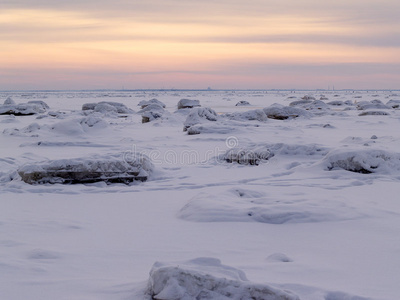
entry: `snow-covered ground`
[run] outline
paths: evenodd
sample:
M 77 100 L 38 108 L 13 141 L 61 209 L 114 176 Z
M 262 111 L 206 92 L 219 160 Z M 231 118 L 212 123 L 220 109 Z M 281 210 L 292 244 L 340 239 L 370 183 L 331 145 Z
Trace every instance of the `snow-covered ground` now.
M 0 93 L 0 113 L 14 109 L 30 115 L 0 115 L 0 299 L 152 299 L 249 299 L 303 299 L 307 300 L 376 299 L 392 300 L 400 298 L 400 92 L 332 91 L 318 92 L 234 91 L 108 92 L 29 92 Z M 60 178 L 53 179 L 55 165 L 60 173 L 72 165 L 81 173 L 98 176 L 77 184 L 63 184 Z M 126 165 L 144 158 L 147 162 L 135 166 L 135 170 L 145 170 L 146 181 L 106 180 L 117 174 L 127 175 Z M 25 170 L 39 169 L 49 175 L 47 183 L 35 184 L 32 173 L 28 184 L 22 180 Z M 176 109 L 180 99 L 199 100 L 201 107 Z M 240 101 L 248 101 L 250 105 L 235 105 Z M 185 105 L 198 102 L 184 100 Z

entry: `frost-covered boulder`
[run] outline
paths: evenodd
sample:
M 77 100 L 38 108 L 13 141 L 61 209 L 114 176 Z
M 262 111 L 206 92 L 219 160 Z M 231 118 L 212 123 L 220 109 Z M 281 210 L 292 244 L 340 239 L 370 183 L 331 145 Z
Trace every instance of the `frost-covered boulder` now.
M 236 162 L 236 163 L 248 165 L 257 165 L 268 160 L 273 157 L 279 155 L 283 155 L 311 157 L 313 156 L 322 157 L 328 153 L 328 148 L 323 147 L 316 144 L 307 144 L 303 145 L 299 144 L 295 144 L 275 143 L 277 144 L 251 145 L 244 147 L 235 147 L 226 151 L 223 155 L 219 155 L 218 160 L 223 161 L 230 163 Z
M 167 107 L 166 106 L 165 104 L 157 99 L 154 98 L 150 100 L 143 100 L 138 103 L 138 106 L 142 107 L 140 108 L 142 109 L 152 104 L 156 104 L 162 107 L 163 108 Z
M 197 299 L 208 300 L 241 300 L 248 299 L 271 300 L 299 300 L 298 296 L 288 291 L 284 291 L 264 284 L 256 284 L 248 281 L 244 272 L 238 269 L 221 264 L 220 259 L 210 258 L 198 258 L 184 262 L 168 263 L 162 263 L 158 262 L 154 264 L 150 272 L 150 276 L 146 293 L 151 299 L 170 300 L 193 300 Z
M 309 104 L 313 102 L 313 100 L 305 99 L 303 100 L 297 100 L 290 103 L 289 102 L 289 106 L 290 106 L 294 107 L 299 106 L 303 107 L 304 105 Z
M 316 100 L 316 98 L 310 95 L 306 95 L 304 96 L 300 99 L 307 100 Z
M 357 103 L 356 106 L 358 110 L 377 109 L 388 109 L 392 108 L 384 104 L 379 100 L 373 100 L 371 101 L 362 101 Z
M 143 109 L 138 112 L 138 114 L 141 114 L 142 118 L 142 123 L 147 123 L 160 118 L 164 115 L 166 111 L 164 109 L 162 105 L 155 103 L 145 105 Z
M 192 126 L 198 124 L 199 124 L 210 121 L 216 121 L 218 120 L 218 116 L 216 112 L 210 108 L 194 108 L 188 115 L 185 121 L 184 120 L 184 125 L 183 130 L 186 131 Z
M 82 109 L 83 111 L 90 110 L 94 110 L 96 106 L 99 103 L 86 103 L 82 105 Z
M 102 181 L 109 183 L 128 183 L 137 180 L 143 181 L 147 180 L 154 167 L 150 160 L 147 156 L 141 155 L 137 157 L 128 157 L 121 154 L 118 156 L 114 155 L 83 158 L 52 160 L 29 164 L 24 165 L 18 169 L 18 173 L 23 181 L 29 184 L 58 183 L 67 184 L 90 183 Z
M 244 100 L 240 101 L 238 103 L 237 102 L 235 106 L 250 106 L 251 104 L 247 101 Z
M 261 109 L 257 109 L 255 110 L 251 110 L 243 112 L 237 112 L 231 113 L 224 115 L 226 117 L 232 120 L 241 121 L 257 121 L 264 122 L 268 120 L 268 118 L 264 111 Z
M 289 118 L 305 117 L 307 118 L 312 117 L 312 114 L 305 110 L 300 108 L 295 107 L 285 106 L 276 103 L 272 105 L 263 109 L 264 113 L 266 114 L 268 118 L 280 120 L 291 119 Z
M 45 113 L 46 109 L 42 104 L 34 103 L 25 103 L 15 104 L 11 98 L 9 98 L 4 102 L 10 103 L 12 104 L 6 104 L 0 105 L 0 115 L 8 115 L 23 116 L 32 115 L 40 113 Z
M 193 125 L 188 128 L 187 127 L 187 131 L 188 135 L 195 135 L 203 133 L 214 134 L 229 134 L 237 131 L 237 128 L 230 126 L 225 125 L 218 122 L 208 122 L 210 123 L 205 123 Z
M 94 111 L 97 112 L 104 114 L 109 113 L 118 113 L 118 111 L 116 107 L 106 103 L 99 103 L 94 107 Z
M 400 108 L 400 100 L 389 100 L 386 104 L 386 106 L 390 106 L 389 107 L 397 109 Z
M 374 115 L 374 116 L 378 115 L 382 116 L 383 115 L 389 115 L 391 114 L 385 111 L 379 110 L 368 110 L 366 111 L 361 112 L 358 116 L 365 116 Z
M 223 157 L 226 162 L 231 163 L 235 162 L 239 164 L 250 165 L 259 165 L 261 161 L 266 161 L 275 155 L 269 149 L 264 147 L 251 149 L 247 148 L 233 148 L 228 150 Z
M 87 103 L 82 105 L 82 110 L 85 111 L 91 111 L 91 110 L 99 112 L 108 112 L 116 110 L 117 114 L 129 114 L 133 113 L 133 110 L 132 110 L 123 104 L 118 102 L 113 102 L 101 101 L 103 102 L 95 103 Z M 110 108 L 112 105 L 113 109 Z M 98 108 L 96 107 L 99 106 Z
M 342 101 L 340 100 L 333 100 L 335 101 L 331 101 L 327 103 L 328 105 L 335 106 L 342 106 L 346 104 Z
M 186 99 L 182 99 L 178 102 L 177 107 L 178 109 L 191 108 L 196 107 L 200 107 L 200 101 L 198 100 Z
M 330 152 L 323 160 L 323 165 L 325 169 L 330 171 L 340 169 L 363 174 L 377 173 L 392 174 L 390 173 L 400 174 L 400 153 L 393 153 L 381 150 L 338 150 Z

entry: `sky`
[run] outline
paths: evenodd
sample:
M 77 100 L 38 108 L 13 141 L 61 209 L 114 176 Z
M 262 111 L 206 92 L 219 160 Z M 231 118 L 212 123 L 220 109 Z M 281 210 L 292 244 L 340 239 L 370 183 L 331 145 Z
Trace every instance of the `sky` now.
M 396 0 L 229 0 L 129 0 L 65 0 L 0 0 L 0 90 L 161 89 L 333 89 L 400 89 L 400 1 Z

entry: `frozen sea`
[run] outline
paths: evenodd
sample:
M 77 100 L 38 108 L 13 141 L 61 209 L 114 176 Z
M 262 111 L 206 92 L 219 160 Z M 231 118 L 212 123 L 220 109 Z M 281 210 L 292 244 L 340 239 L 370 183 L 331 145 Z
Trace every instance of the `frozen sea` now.
M 394 300 L 400 297 L 400 91 L 80 91 L 76 92 L 0 92 L 0 102 L 21 104 L 31 101 L 44 101 L 48 106 L 28 116 L 0 115 L 0 299 L 80 299 L 197 299 L 229 299 L 251 299 L 243 293 L 246 287 L 268 286 L 278 291 L 276 298 L 255 297 L 258 299 L 290 299 L 279 296 L 281 291 L 303 300 Z M 117 157 L 124 161 L 142 154 L 152 162 L 145 182 L 135 181 L 128 184 L 99 182 L 74 184 L 50 183 L 30 184 L 23 181 L 19 172 L 25 166 L 42 166 L 54 161 L 89 161 L 96 156 L 106 160 Z M 164 290 L 158 294 L 149 295 L 149 287 L 160 278 L 154 275 L 160 266 L 167 266 Z M 220 288 L 205 292 L 206 284 L 196 285 L 186 279 L 190 272 L 213 280 Z M 180 99 L 198 100 L 200 107 L 176 109 Z M 237 285 L 237 294 L 226 294 L 226 282 Z M 161 102 L 142 110 L 141 104 L 155 98 Z M 113 106 L 110 102 L 123 103 L 123 111 Z M 90 109 L 81 110 L 86 103 L 98 104 Z

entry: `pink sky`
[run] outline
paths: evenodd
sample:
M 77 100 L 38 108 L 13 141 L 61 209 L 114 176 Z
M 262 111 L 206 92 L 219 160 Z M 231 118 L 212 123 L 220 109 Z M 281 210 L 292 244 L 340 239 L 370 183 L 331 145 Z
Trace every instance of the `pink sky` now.
M 0 90 L 61 89 L 136 89 L 178 88 L 253 89 L 291 88 L 306 89 L 326 88 L 333 85 L 337 88 L 372 89 L 400 89 L 400 20 L 397 14 L 400 9 L 399 1 L 306 1 L 210 1 L 150 0 L 142 3 L 125 1 L 104 2 L 87 0 L 58 3 L 42 0 L 36 2 L 16 0 L 3 3 L 0 16 Z

